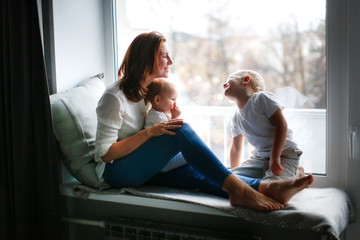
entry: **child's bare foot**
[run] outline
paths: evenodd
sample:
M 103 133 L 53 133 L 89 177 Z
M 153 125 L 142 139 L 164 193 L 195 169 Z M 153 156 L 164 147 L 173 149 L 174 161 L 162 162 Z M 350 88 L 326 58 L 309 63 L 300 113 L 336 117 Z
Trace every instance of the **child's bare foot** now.
M 303 167 L 301 166 L 300 165 L 297 169 L 296 173 L 296 177 L 301 177 L 305 176 L 305 172 Z
M 227 184 L 231 181 L 225 181 L 224 185 L 224 189 L 229 193 L 229 201 L 232 206 L 240 206 L 249 208 L 261 211 L 268 211 L 281 209 L 285 206 L 275 200 L 268 197 L 263 194 L 256 191 L 249 186 L 245 183 L 235 177 L 237 179 L 229 185 Z M 229 175 L 229 179 L 233 179 L 233 175 Z M 235 182 L 235 186 L 233 185 Z
M 294 195 L 310 185 L 313 181 L 313 176 L 311 175 L 307 175 L 309 176 L 295 177 L 297 178 L 279 180 L 275 181 L 262 181 L 259 187 L 259 192 L 260 192 L 267 196 L 276 200 L 281 203 L 287 203 Z

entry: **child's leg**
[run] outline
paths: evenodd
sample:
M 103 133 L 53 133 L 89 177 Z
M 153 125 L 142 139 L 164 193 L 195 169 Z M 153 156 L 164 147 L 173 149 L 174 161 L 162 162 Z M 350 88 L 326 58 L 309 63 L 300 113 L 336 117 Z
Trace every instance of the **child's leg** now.
M 299 165 L 299 160 L 302 153 L 302 151 L 297 149 L 291 148 L 283 151 L 281 155 L 281 164 L 284 169 L 281 173 L 280 177 L 276 175 L 272 173 L 272 172 L 269 168 L 269 162 L 268 158 L 265 162 L 265 163 L 267 167 L 267 171 L 265 173 L 265 177 L 262 179 L 267 180 L 275 180 L 293 178 L 296 176 Z
M 253 178 L 263 178 L 266 170 L 264 166 L 264 162 L 263 158 L 257 158 L 253 156 L 249 159 L 248 159 L 242 163 L 239 167 L 236 167 L 232 169 L 231 168 L 231 172 L 237 174 Z

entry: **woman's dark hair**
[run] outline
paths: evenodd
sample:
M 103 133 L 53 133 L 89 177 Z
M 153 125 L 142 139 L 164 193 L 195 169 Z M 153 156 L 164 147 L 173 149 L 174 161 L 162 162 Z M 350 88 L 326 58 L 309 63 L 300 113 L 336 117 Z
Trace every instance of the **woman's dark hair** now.
M 120 80 L 119 88 L 123 91 L 127 98 L 132 101 L 137 102 L 143 99 L 146 94 L 147 90 L 145 83 L 146 78 L 153 73 L 154 69 L 158 68 L 158 57 L 160 53 L 160 49 L 162 44 L 167 39 L 161 33 L 154 31 L 146 33 L 143 33 L 137 36 L 132 42 L 126 52 L 122 63 L 119 69 L 118 73 L 118 77 Z

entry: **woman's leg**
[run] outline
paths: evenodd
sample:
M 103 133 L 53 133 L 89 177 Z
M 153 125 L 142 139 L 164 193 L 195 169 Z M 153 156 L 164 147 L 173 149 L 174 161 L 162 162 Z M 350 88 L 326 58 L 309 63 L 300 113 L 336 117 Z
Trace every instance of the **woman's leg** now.
M 166 172 L 162 172 L 153 177 L 148 183 L 149 184 L 163 186 L 180 188 L 191 189 L 198 189 L 203 192 L 222 197 L 229 198 L 228 193 L 224 191 L 221 187 L 217 186 L 214 182 L 197 171 L 188 164 L 185 165 L 170 171 Z M 258 190 L 261 180 L 242 176 L 236 176 L 239 178 L 253 188 L 253 189 Z
M 177 140 L 180 149 L 188 164 L 208 178 L 218 186 L 222 188 L 225 178 L 231 174 L 230 170 L 227 169 L 217 157 L 210 149 L 201 139 L 191 127 L 188 123 L 183 123 L 182 127 L 178 129 L 174 130 L 176 134 L 175 136 Z
M 113 187 L 134 187 L 142 185 L 158 173 L 159 173 L 169 160 L 173 157 L 180 151 L 177 145 L 177 142 L 174 136 L 166 135 L 161 135 L 163 136 L 152 138 L 133 152 L 124 157 L 118 159 L 111 163 L 107 163 L 103 175 L 106 182 Z
M 274 210 L 282 208 L 284 203 L 290 200 L 292 196 L 312 183 L 313 179 L 311 175 L 294 179 L 290 179 L 271 182 L 266 182 L 262 181 L 259 186 L 259 192 L 256 191 L 243 181 L 230 172 L 217 158 L 213 153 L 201 140 L 188 124 L 184 123 L 180 129 L 175 130 L 178 143 L 182 153 L 190 165 L 195 169 L 210 179 L 218 186 L 228 193 L 231 205 L 247 207 L 258 210 Z
M 169 187 L 188 189 L 197 189 L 203 192 L 222 197 L 228 198 L 228 194 L 215 184 L 211 180 L 207 178 L 202 174 L 197 171 L 188 164 L 185 165 L 167 172 L 162 172 L 158 174 L 151 179 L 146 183 L 148 184 Z
M 232 173 L 220 162 L 216 156 L 203 142 L 191 128 L 188 124 L 184 123 L 180 129 L 174 130 L 176 135 L 172 136 L 168 135 L 164 135 L 157 137 L 151 139 L 132 153 L 122 158 L 116 160 L 112 163 L 107 163 L 105 169 L 103 176 L 107 183 L 114 187 L 133 186 L 140 186 L 157 174 L 166 164 L 166 163 L 180 151 L 181 151 L 188 163 L 194 168 L 213 181 L 217 186 L 221 188 L 225 178 Z
M 313 181 L 313 176 L 311 175 L 306 176 L 296 177 L 292 179 L 288 179 L 269 181 L 261 181 L 260 183 L 258 192 L 251 189 L 248 185 L 241 181 L 232 174 L 227 177 L 224 182 L 223 189 L 229 194 L 229 198 L 231 205 L 237 206 L 241 206 L 251 208 L 257 210 L 275 210 L 283 208 L 282 203 L 287 203 L 294 195 L 310 185 Z
M 184 123 L 180 129 L 175 130 L 176 136 L 165 135 L 151 139 L 135 151 L 123 158 L 107 164 L 103 175 L 105 179 L 110 185 L 115 187 L 128 186 L 137 186 L 141 185 L 149 180 L 159 172 L 167 162 L 170 159 L 181 150 L 188 163 L 198 171 L 213 181 L 216 186 L 220 187 L 229 194 L 229 199 L 231 204 L 237 206 L 243 206 L 258 210 L 273 210 L 282 208 L 283 205 L 259 192 L 256 191 L 234 175 L 223 165 L 206 145 L 201 140 L 188 124 Z M 289 183 L 284 184 L 280 183 L 276 187 L 272 187 L 270 191 L 265 192 L 273 197 L 277 191 L 281 191 L 282 196 L 288 189 L 292 193 L 285 198 L 291 198 L 301 188 L 307 187 L 310 183 L 310 179 L 302 179 L 301 184 Z M 283 189 L 281 185 L 287 185 Z M 305 180 L 308 182 L 306 186 Z

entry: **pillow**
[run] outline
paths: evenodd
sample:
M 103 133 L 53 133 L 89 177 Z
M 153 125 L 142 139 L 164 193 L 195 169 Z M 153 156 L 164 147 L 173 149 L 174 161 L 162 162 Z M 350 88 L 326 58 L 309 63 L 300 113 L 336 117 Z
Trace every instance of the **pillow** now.
M 70 174 L 79 181 L 85 185 L 101 190 L 110 187 L 104 182 L 100 182 L 95 171 L 96 163 L 94 160 L 94 154 L 97 123 L 96 108 L 99 100 L 105 90 L 105 86 L 102 80 L 98 78 L 92 78 L 82 82 L 76 87 L 67 91 L 51 95 L 50 99 L 52 114 L 54 132 L 57 139 L 59 141 L 63 156 L 64 163 Z

